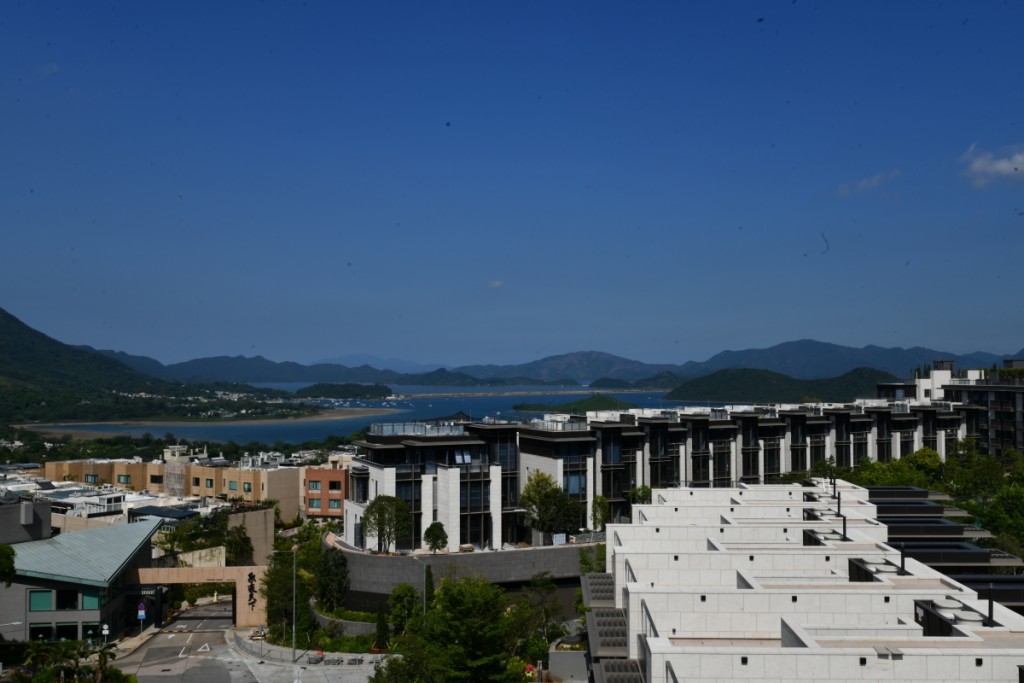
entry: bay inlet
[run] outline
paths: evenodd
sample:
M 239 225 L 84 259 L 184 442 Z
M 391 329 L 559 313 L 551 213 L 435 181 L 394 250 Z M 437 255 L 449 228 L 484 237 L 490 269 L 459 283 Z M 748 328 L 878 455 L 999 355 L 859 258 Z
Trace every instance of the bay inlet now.
M 135 421 L 37 424 L 24 426 L 33 430 L 57 435 L 70 434 L 78 438 L 99 438 L 121 435 L 140 437 L 147 433 L 162 437 L 169 432 L 179 439 L 220 443 L 233 442 L 241 444 L 256 442 L 267 444 L 321 441 L 330 436 L 344 436 L 378 422 L 411 422 L 444 419 L 462 412 L 475 420 L 486 418 L 518 420 L 539 414 L 516 412 L 512 406 L 522 403 L 560 404 L 588 398 L 595 393 L 611 396 L 642 408 L 671 408 L 682 403 L 663 400 L 665 391 L 599 391 L 580 387 L 525 386 L 505 387 L 395 386 L 393 390 L 400 399 L 329 401 L 321 403 L 328 412 L 317 417 L 275 420 L 246 420 L 217 422 L 157 421 Z M 266 384 L 261 386 L 293 391 L 307 385 L 301 384 Z

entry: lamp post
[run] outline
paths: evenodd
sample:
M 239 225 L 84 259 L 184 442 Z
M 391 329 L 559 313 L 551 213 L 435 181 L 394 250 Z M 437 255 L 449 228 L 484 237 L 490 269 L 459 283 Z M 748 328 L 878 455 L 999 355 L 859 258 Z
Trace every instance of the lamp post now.
M 294 548 L 290 550 L 280 550 L 272 551 L 272 554 L 286 553 L 290 552 L 293 556 L 292 577 L 292 662 L 296 662 L 296 599 L 297 595 L 296 584 L 296 572 L 297 552 Z

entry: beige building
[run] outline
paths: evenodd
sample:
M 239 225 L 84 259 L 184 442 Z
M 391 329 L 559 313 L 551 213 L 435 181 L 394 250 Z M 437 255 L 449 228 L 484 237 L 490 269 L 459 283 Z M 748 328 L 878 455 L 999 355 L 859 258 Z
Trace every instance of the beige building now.
M 54 481 L 73 481 L 98 486 L 109 484 L 122 489 L 139 491 L 146 490 L 152 493 L 164 493 L 164 463 L 156 461 L 145 462 L 140 460 L 112 459 L 92 459 L 88 460 L 54 461 L 45 463 L 45 476 Z
M 45 477 L 57 481 L 73 481 L 98 486 L 109 484 L 118 488 L 137 491 L 146 490 L 154 494 L 171 494 L 189 497 L 206 496 L 223 500 L 240 499 L 248 501 L 277 500 L 283 519 L 291 519 L 302 512 L 300 494 L 302 478 L 301 468 L 264 466 L 216 466 L 196 464 L 182 464 L 177 466 L 181 482 L 170 489 L 164 485 L 168 467 L 175 468 L 160 461 L 148 462 L 125 460 L 90 459 L 84 460 L 47 462 L 45 466 Z

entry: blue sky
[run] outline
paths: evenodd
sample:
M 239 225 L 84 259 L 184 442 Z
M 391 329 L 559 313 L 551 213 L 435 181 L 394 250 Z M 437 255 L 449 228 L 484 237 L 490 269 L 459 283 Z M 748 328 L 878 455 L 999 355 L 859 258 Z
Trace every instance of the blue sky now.
M 1024 347 L 1020 292 L 1024 290 L 1024 60 L 1020 50 L 1024 3 L 835 2 L 683 3 L 277 2 L 254 3 L 6 3 L 0 21 L 0 306 L 58 340 L 178 361 L 213 355 L 256 355 L 302 362 L 357 353 L 449 364 L 516 363 L 576 350 L 599 350 L 649 362 L 704 360 L 715 352 L 810 338 L 847 345 L 926 346 L 952 352 L 1014 352 Z

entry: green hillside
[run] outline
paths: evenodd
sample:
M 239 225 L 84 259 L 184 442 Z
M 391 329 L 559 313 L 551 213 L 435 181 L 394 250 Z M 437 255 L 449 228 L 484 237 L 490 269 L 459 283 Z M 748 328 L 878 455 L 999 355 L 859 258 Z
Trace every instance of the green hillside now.
M 682 383 L 664 397 L 670 400 L 757 403 L 793 403 L 808 400 L 835 402 L 851 401 L 857 398 L 874 398 L 877 383 L 897 381 L 896 377 L 885 372 L 868 368 L 859 368 L 838 377 L 823 379 L 801 380 L 767 370 L 749 369 L 727 369 Z
M 96 351 L 68 346 L 33 329 L 0 308 L 0 424 L 37 421 L 66 420 L 186 419 L 209 420 L 244 415 L 248 418 L 290 416 L 317 412 L 317 407 L 277 402 L 270 405 L 261 399 L 273 394 L 280 397 L 282 393 L 239 385 L 223 384 L 185 387 L 179 383 L 148 376 Z
M 123 396 L 132 393 L 160 393 L 172 386 L 165 381 L 143 375 L 118 362 L 95 353 L 66 345 L 30 328 L 8 312 L 0 309 L 0 417 L 10 421 L 22 419 L 50 419 L 56 417 L 77 417 L 88 419 L 100 413 L 128 417 L 135 417 L 142 405 Z M 159 406 L 148 405 L 145 411 L 151 413 Z

